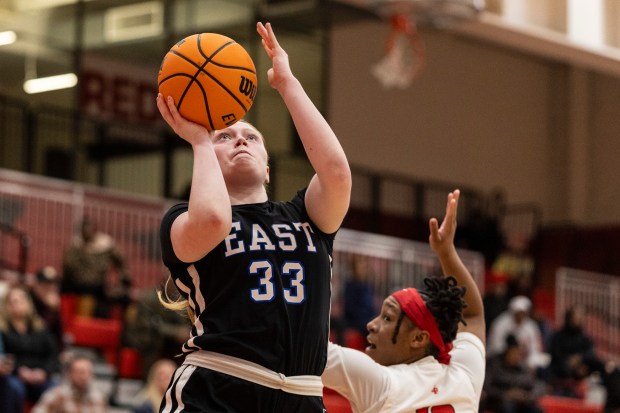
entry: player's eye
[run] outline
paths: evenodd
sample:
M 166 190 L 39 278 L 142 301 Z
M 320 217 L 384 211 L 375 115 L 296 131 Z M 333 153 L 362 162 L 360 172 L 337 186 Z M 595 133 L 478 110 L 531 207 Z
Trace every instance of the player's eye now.
M 231 138 L 231 136 L 229 134 L 223 133 L 221 134 L 216 138 L 219 140 L 230 140 Z
M 260 141 L 259 136 L 251 134 L 246 136 L 246 140 L 251 141 L 261 142 Z

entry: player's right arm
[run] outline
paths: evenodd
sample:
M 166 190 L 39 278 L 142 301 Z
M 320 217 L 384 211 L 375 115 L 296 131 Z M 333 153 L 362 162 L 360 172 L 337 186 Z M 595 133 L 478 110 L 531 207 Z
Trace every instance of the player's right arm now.
M 191 144 L 193 152 L 193 165 L 191 189 L 189 199 L 188 211 L 179 215 L 172 224 L 171 231 L 171 240 L 175 255 L 184 262 L 194 262 L 203 257 L 217 245 L 230 233 L 232 222 L 232 210 L 228 193 L 223 176 L 213 146 L 210 135 L 205 128 L 182 117 L 178 112 L 171 97 L 165 100 L 160 93 L 157 98 L 157 105 L 163 118 L 179 136 Z
M 356 411 L 367 411 L 372 407 L 382 406 L 389 393 L 390 379 L 389 368 L 378 364 L 362 351 L 340 346 L 330 342 L 328 346 L 328 357 L 326 367 L 321 377 L 325 387 L 335 390 L 343 396 L 347 398 Z
M 444 274 L 455 278 L 460 286 L 464 286 L 466 290 L 464 298 L 467 306 L 463 311 L 463 317 L 467 325 L 459 325 L 459 331 L 467 331 L 477 336 L 485 344 L 485 324 L 482 298 L 474 279 L 458 255 L 454 242 L 454 238 L 457 224 L 456 220 L 458 203 L 460 191 L 456 190 L 448 194 L 445 218 L 440 227 L 436 218 L 432 218 L 429 222 L 430 231 L 429 244 L 438 257 Z

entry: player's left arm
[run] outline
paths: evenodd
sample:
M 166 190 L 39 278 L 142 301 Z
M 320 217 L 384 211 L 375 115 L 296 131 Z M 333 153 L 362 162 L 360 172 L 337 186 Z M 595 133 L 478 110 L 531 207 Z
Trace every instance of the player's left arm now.
M 270 24 L 257 23 L 257 31 L 261 35 L 264 49 L 272 61 L 272 67 L 267 72 L 270 85 L 279 92 L 292 118 L 310 162 L 316 173 L 311 180 L 305 195 L 305 204 L 309 215 L 313 222 L 325 233 L 333 233 L 340 227 L 349 207 L 352 181 L 350 168 L 344 151 L 332 129 L 306 93 L 301 84 L 291 71 L 287 53 L 279 44 Z

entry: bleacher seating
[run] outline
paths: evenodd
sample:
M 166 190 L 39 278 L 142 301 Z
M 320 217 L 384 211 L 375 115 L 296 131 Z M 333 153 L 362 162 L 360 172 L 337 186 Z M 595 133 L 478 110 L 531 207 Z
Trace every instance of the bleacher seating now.
M 69 345 L 76 347 L 85 347 L 99 351 L 106 363 L 116 368 L 119 377 L 124 378 L 138 379 L 142 377 L 142 360 L 140 354 L 137 350 L 122 346 L 122 331 L 123 327 L 121 317 L 103 318 L 84 317 L 75 315 L 76 297 L 68 294 L 62 294 L 61 299 L 61 315 L 64 334 Z

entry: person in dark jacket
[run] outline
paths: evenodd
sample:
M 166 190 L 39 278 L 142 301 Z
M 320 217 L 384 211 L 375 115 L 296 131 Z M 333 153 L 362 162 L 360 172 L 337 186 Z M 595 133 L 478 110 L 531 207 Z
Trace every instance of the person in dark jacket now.
M 593 340 L 589 337 L 583 329 L 583 322 L 585 314 L 584 309 L 580 306 L 572 306 L 565 311 L 563 326 L 552 335 L 549 351 L 551 358 L 548 375 L 552 388 L 552 392 L 557 395 L 569 397 L 579 397 L 578 384 L 594 371 L 603 372 L 604 364 L 595 353 Z
M 526 413 L 542 413 L 543 411 L 536 400 L 544 394 L 545 389 L 543 381 L 537 380 L 534 372 L 527 367 L 525 353 L 514 336 L 510 335 L 506 339 L 506 346 L 503 352 L 490 358 L 487 364 L 484 388 L 485 400 L 483 404 L 485 409 L 498 413 L 511 413 L 515 412 Z
M 56 384 L 53 380 L 52 375 L 59 371 L 59 356 L 54 336 L 47 328 L 44 322 L 36 312 L 30 293 L 22 286 L 12 286 L 8 290 L 0 312 L 0 331 L 3 337 L 5 354 L 11 354 L 14 358 L 14 367 L 12 372 L 7 378 L 10 390 L 14 396 L 21 401 L 26 400 L 33 403 L 37 401 L 43 392 Z

